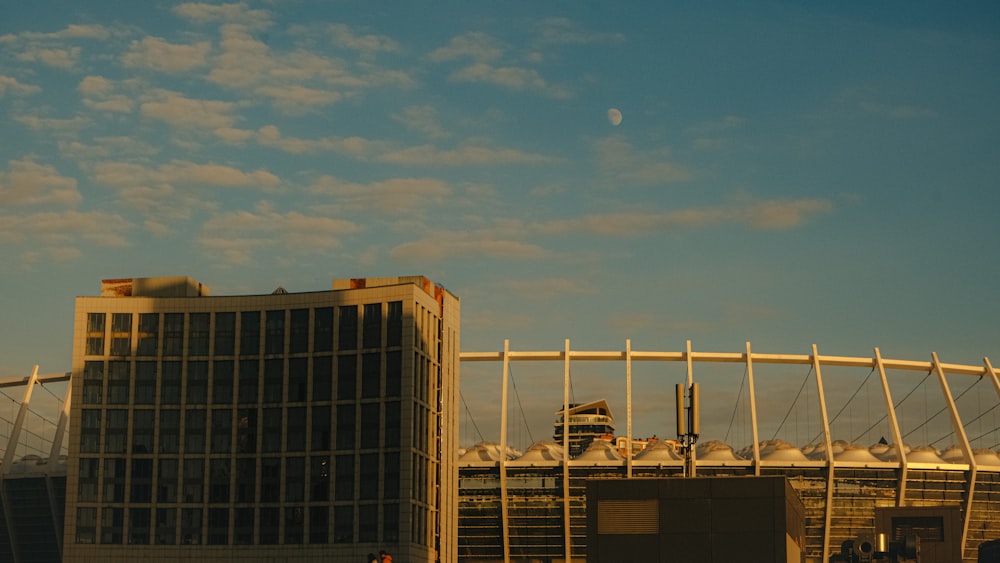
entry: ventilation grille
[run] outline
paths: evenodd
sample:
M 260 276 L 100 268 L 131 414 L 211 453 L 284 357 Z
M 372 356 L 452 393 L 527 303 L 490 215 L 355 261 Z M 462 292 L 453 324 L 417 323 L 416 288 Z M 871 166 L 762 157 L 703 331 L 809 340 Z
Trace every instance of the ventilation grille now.
M 598 534 L 607 535 L 642 534 L 659 534 L 659 508 L 657 499 L 637 499 L 635 500 L 599 500 L 598 505 Z

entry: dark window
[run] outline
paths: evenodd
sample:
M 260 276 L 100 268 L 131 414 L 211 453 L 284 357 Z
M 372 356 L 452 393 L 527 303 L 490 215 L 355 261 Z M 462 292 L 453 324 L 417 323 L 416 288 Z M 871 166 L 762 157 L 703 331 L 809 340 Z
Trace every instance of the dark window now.
M 104 460 L 103 497 L 103 501 L 107 503 L 121 503 L 125 501 L 126 460 L 123 458 L 107 458 Z
M 362 454 L 360 457 L 360 480 L 359 495 L 361 499 L 376 499 L 378 496 L 378 480 L 379 476 L 378 453 L 372 453 L 370 454 Z
M 359 542 L 374 542 L 378 541 L 378 505 L 368 504 L 359 506 Z
M 382 509 L 383 511 L 383 530 L 382 541 L 388 543 L 397 542 L 399 539 L 399 504 L 384 504 Z
M 255 453 L 257 450 L 257 408 L 241 409 L 238 411 L 237 432 L 237 453 Z
M 155 411 L 151 409 L 137 409 L 133 410 L 132 441 L 132 452 L 142 454 L 154 452 L 155 416 Z
M 150 540 L 151 524 L 150 508 L 131 508 L 129 512 L 129 544 L 144 545 L 149 544 Z
M 365 353 L 362 357 L 362 398 L 375 398 L 379 397 L 381 390 L 381 353 Z
M 175 545 L 177 541 L 176 537 L 177 525 L 177 512 L 175 508 L 156 508 L 155 542 L 160 545 Z
M 181 356 L 183 352 L 184 317 L 184 313 L 164 313 L 164 331 L 163 354 L 166 356 Z
M 205 460 L 202 458 L 189 458 L 184 460 L 183 465 L 183 478 L 182 501 L 188 503 L 194 502 L 198 503 L 202 502 L 203 497 L 204 479 L 204 464 Z
M 314 318 L 313 351 L 318 352 L 332 351 L 333 346 L 333 307 L 317 308 L 314 312 Z
M 298 452 L 305 450 L 306 436 L 306 407 L 293 407 L 287 409 L 286 436 L 285 450 L 291 452 Z
M 142 356 L 156 356 L 158 349 L 159 323 L 159 313 L 143 313 L 139 315 L 137 351 L 137 355 Z
M 310 482 L 311 486 L 310 501 L 320 501 L 325 502 L 329 500 L 330 484 L 330 460 L 329 456 L 315 456 L 311 458 L 311 477 Z
M 256 482 L 256 459 L 252 458 L 238 458 L 236 461 L 236 502 L 244 503 L 251 502 L 255 502 Z
M 162 503 L 173 503 L 177 501 L 178 481 L 178 460 L 175 458 L 160 458 L 158 462 L 157 489 L 157 502 Z
M 357 348 L 358 316 L 358 309 L 356 305 L 339 307 L 339 335 L 338 348 L 343 351 L 348 350 L 353 350 Z
M 288 367 L 289 372 L 288 377 L 288 391 L 287 402 L 304 402 L 307 400 L 308 384 L 308 360 L 305 358 L 291 358 Z
M 212 404 L 232 404 L 233 400 L 234 374 L 234 365 L 232 360 L 219 360 L 214 362 L 212 378 Z
M 103 361 L 86 361 L 84 367 L 83 401 L 81 402 L 86 405 L 100 405 L 103 401 L 104 367 Z
M 290 328 L 289 351 L 291 354 L 308 352 L 309 324 L 309 309 L 297 309 L 291 311 L 290 318 Z
M 224 458 L 214 458 L 210 460 L 209 491 L 209 502 L 214 503 L 228 503 L 230 499 L 230 482 L 231 458 L 228 457 Z
M 313 357 L 313 380 L 312 401 L 328 401 L 331 399 L 332 379 L 332 358 L 329 356 Z
M 283 354 L 285 350 L 285 323 L 286 311 L 282 310 L 267 311 L 266 316 L 265 354 Z
M 401 397 L 402 378 L 401 351 L 391 351 L 386 353 L 386 390 L 385 395 L 388 397 Z
M 101 544 L 123 544 L 123 522 L 124 508 L 118 508 L 102 507 L 101 540 Z
M 214 354 L 217 356 L 230 356 L 234 354 L 235 350 L 235 313 L 231 312 L 216 313 L 215 318 L 215 345 Z
M 86 343 L 87 355 L 95 355 L 100 356 L 104 355 L 105 323 L 106 314 L 102 313 L 88 313 L 87 339 Z
M 284 359 L 267 359 L 264 364 L 264 378 L 263 403 L 282 403 L 284 387 Z
M 130 366 L 128 361 L 110 361 L 108 364 L 108 391 L 107 400 L 108 404 L 128 404 L 129 400 L 130 370 Z
M 284 500 L 287 502 L 300 502 L 304 500 L 305 466 L 305 459 L 302 457 L 291 457 L 286 459 L 285 464 L 285 495 Z
M 182 374 L 182 364 L 178 361 L 165 361 L 162 363 L 161 376 L 160 404 L 173 405 L 180 405 Z
M 273 457 L 261 459 L 260 502 L 278 502 L 280 499 L 281 477 L 281 458 Z
M 282 428 L 282 409 L 279 407 L 263 409 L 263 414 L 262 421 L 263 425 L 262 434 L 262 444 L 261 448 L 262 452 L 277 452 L 281 451 Z
M 387 304 L 387 346 L 392 347 L 397 346 L 401 346 L 402 338 L 402 322 L 403 310 L 401 301 L 394 301 Z
M 228 545 L 229 512 L 228 508 L 213 508 L 208 508 L 208 518 L 207 543 L 211 545 Z
M 205 356 L 209 354 L 210 330 L 210 313 L 190 313 L 189 318 L 188 343 L 188 356 Z
M 205 452 L 206 434 L 206 410 L 185 410 L 184 450 L 186 454 L 196 453 L 201 454 Z
M 267 545 L 277 544 L 279 539 L 279 508 L 273 507 L 262 507 L 260 510 L 260 544 Z
M 354 543 L 354 505 L 334 506 L 334 543 Z
M 401 430 L 400 409 L 400 403 L 397 401 L 385 402 L 385 448 L 395 448 L 400 446 L 400 434 Z
M 310 544 L 324 544 L 328 543 L 329 509 L 327 506 L 314 506 L 310 508 L 310 525 L 309 540 Z
M 97 502 L 99 482 L 98 478 L 99 458 L 81 458 L 79 464 L 78 494 L 77 498 L 79 502 Z
M 158 449 L 160 453 L 176 453 L 179 449 L 180 421 L 180 411 L 175 409 L 160 409 L 160 424 L 158 433 L 159 439 L 159 445 Z
M 383 455 L 383 494 L 383 498 L 390 499 L 398 499 L 400 491 L 400 460 L 399 453 L 395 452 L 388 452 Z
M 119 356 L 128 356 L 131 352 L 131 333 L 132 315 L 129 313 L 112 313 L 111 341 L 111 348 L 110 355 Z
M 338 405 L 336 409 L 337 422 L 336 435 L 336 448 L 339 450 L 347 450 L 354 449 L 355 445 L 355 432 L 356 428 L 355 417 L 355 405 Z
M 246 311 L 241 313 L 240 334 L 240 354 L 244 356 L 249 355 L 259 355 L 260 351 L 260 311 Z
M 361 448 L 368 449 L 379 447 L 380 424 L 381 420 L 379 403 L 366 403 L 361 406 Z
M 153 460 L 146 458 L 134 458 L 131 462 L 130 498 L 128 499 L 133 503 L 147 503 L 152 502 L 152 492 Z
M 356 368 L 357 358 L 354 354 L 338 356 L 337 389 L 337 399 L 353 401 L 356 399 L 356 383 L 357 377 Z
M 311 451 L 327 451 L 330 449 L 331 437 L 330 426 L 331 422 L 330 413 L 330 407 L 326 406 L 312 407 L 311 412 Z
M 181 512 L 181 543 L 185 545 L 200 545 L 202 542 L 201 536 L 202 522 L 202 509 L 198 508 L 184 508 Z
M 110 409 L 106 411 L 104 453 L 125 453 L 128 430 L 128 411 L 124 409 Z
M 208 361 L 189 361 L 187 365 L 188 372 L 187 377 L 186 400 L 186 404 L 193 405 L 202 405 L 207 403 L 208 395 Z
M 239 545 L 249 545 L 253 544 L 254 534 L 254 508 L 250 507 L 237 507 L 234 511 L 234 544 Z
M 258 402 L 259 360 L 239 360 L 238 402 L 241 404 L 254 404 Z
M 336 500 L 355 500 L 354 481 L 354 455 L 336 455 L 335 476 L 335 496 Z
M 363 331 L 363 348 L 376 348 L 381 347 L 382 307 L 382 303 L 364 304 Z
M 214 409 L 212 412 L 212 423 L 211 442 L 210 449 L 212 453 L 230 453 L 232 450 L 232 409 Z
M 156 361 L 137 361 L 136 368 L 133 402 L 138 405 L 151 405 L 155 403 L 156 389 Z
M 304 527 L 304 507 L 299 506 L 297 507 L 285 507 L 285 531 L 284 544 L 299 544 L 303 543 Z

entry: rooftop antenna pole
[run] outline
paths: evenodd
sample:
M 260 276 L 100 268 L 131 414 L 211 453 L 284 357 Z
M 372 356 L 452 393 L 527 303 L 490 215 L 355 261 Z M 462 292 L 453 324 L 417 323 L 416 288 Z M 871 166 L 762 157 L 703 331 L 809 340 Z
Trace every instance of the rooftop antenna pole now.
M 695 446 L 700 432 L 699 399 L 699 384 L 693 382 L 693 372 L 691 346 L 691 341 L 687 340 L 687 363 L 688 367 L 686 384 L 677 384 L 675 388 L 676 402 L 677 435 L 685 460 L 685 476 L 695 477 L 696 473 L 696 458 Z

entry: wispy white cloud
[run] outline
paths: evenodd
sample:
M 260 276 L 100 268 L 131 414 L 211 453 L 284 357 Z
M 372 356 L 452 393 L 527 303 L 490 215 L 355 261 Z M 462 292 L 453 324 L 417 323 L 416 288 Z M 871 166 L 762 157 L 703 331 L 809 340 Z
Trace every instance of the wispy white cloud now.
M 494 239 L 487 234 L 454 232 L 452 233 L 436 233 L 420 239 L 399 244 L 390 250 L 390 257 L 396 260 L 414 263 L 434 263 L 463 257 L 474 256 L 481 259 L 524 260 L 539 260 L 548 256 L 549 252 L 541 246 L 534 243 L 511 239 Z
M 0 169 L 0 200 L 6 206 L 50 205 L 75 206 L 81 201 L 82 197 L 78 189 L 76 179 L 61 175 L 52 165 L 40 164 L 30 159 L 9 160 L 7 171 Z
M 589 279 L 568 277 L 548 277 L 544 278 L 526 279 L 522 278 L 504 280 L 500 284 L 503 289 L 512 292 L 521 298 L 532 299 L 546 299 L 559 296 L 570 295 L 585 295 L 596 294 L 599 290 Z
M 41 91 L 40 87 L 34 85 L 24 84 L 20 82 L 15 78 L 10 76 L 0 75 L 0 98 L 4 97 L 5 94 L 9 92 L 13 95 L 27 95 L 37 93 Z
M 257 131 L 254 137 L 257 142 L 262 145 L 275 147 L 286 152 L 298 154 L 324 152 L 333 152 L 361 158 L 365 158 L 377 152 L 385 150 L 386 143 L 368 140 L 360 137 L 329 137 L 317 139 L 306 139 L 283 136 L 276 126 L 271 125 L 263 127 Z
M 171 73 L 180 73 L 205 65 L 211 49 L 210 43 L 206 41 L 190 44 L 172 44 L 159 37 L 150 36 L 137 41 L 132 41 L 128 51 L 122 57 L 122 64 L 127 68 L 144 68 L 160 72 Z
M 477 62 L 487 63 L 499 60 L 503 56 L 505 49 L 500 42 L 488 34 L 481 32 L 470 32 L 452 38 L 448 45 L 434 50 L 427 56 L 431 61 L 440 62 L 469 58 Z
M 421 145 L 384 153 L 378 159 L 395 164 L 434 166 L 459 166 L 509 164 L 534 164 L 553 161 L 555 158 L 537 153 L 532 153 L 510 148 L 501 148 L 491 147 L 480 144 L 468 143 L 453 149 L 441 149 L 429 144 Z
M 184 18 L 197 23 L 209 23 L 238 24 L 254 29 L 264 29 L 272 24 L 271 14 L 268 10 L 252 9 L 244 2 L 223 4 L 214 4 L 191 2 L 175 6 L 173 10 L 176 14 Z
M 39 62 L 49 66 L 65 69 L 71 68 L 75 65 L 79 58 L 81 51 L 81 47 L 49 48 L 37 46 L 29 46 L 17 55 L 18 60 L 26 62 Z
M 6 34 L 0 37 L 0 43 L 9 43 L 19 41 L 40 41 L 70 39 L 94 39 L 101 40 L 108 39 L 112 34 L 109 28 L 101 25 L 93 24 L 89 25 L 85 24 L 70 24 L 65 29 L 55 32 L 24 32 L 17 34 Z
M 564 99 L 571 96 L 571 91 L 564 86 L 549 84 L 535 69 L 515 66 L 496 66 L 485 63 L 479 62 L 458 70 L 450 76 L 454 81 L 494 84 L 515 91 L 533 91 L 559 99 Z
M 344 181 L 332 176 L 322 176 L 312 183 L 310 191 L 317 194 L 332 196 L 338 206 L 342 206 L 346 210 L 363 210 L 376 213 L 393 214 L 411 213 L 417 208 L 439 203 L 452 193 L 446 182 L 432 178 L 396 178 L 364 184 Z
M 547 44 L 568 45 L 595 44 L 610 44 L 623 43 L 626 35 L 616 32 L 605 32 L 591 31 L 580 24 L 568 18 L 557 17 L 543 19 L 534 24 L 540 42 Z
M 612 136 L 595 141 L 593 146 L 598 165 L 609 182 L 616 187 L 625 184 L 650 185 L 684 181 L 692 178 L 693 174 L 687 167 L 672 161 L 670 148 L 666 147 L 657 147 L 639 150 L 621 136 Z
M 394 40 L 387 36 L 374 34 L 357 34 L 347 25 L 338 23 L 330 26 L 331 38 L 334 45 L 351 49 L 367 55 L 372 55 L 379 52 L 389 52 L 398 50 L 399 46 Z
M 130 242 L 129 235 L 133 227 L 129 221 L 117 214 L 100 211 L 87 211 L 67 210 L 20 214 L 0 214 L 0 245 L 22 245 L 29 243 L 21 257 L 21 267 L 30 268 L 41 259 L 63 262 L 74 260 L 82 256 L 81 245 L 86 244 L 116 248 L 128 246 Z
M 82 95 L 84 106 L 99 111 L 122 113 L 131 113 L 136 103 L 134 99 L 119 92 L 119 84 L 130 84 L 131 80 L 121 83 L 117 83 L 100 76 L 87 76 L 78 84 L 78 89 Z
M 121 162 L 99 162 L 93 166 L 94 180 L 104 185 L 123 187 L 146 185 L 155 187 L 164 185 L 177 186 L 187 185 L 229 187 L 246 187 L 260 189 L 273 189 L 280 185 L 280 178 L 264 169 L 247 172 L 229 166 L 213 164 L 200 164 L 188 161 L 175 160 L 152 168 L 140 164 Z
M 221 128 L 232 127 L 236 120 L 234 114 L 237 108 L 235 103 L 227 101 L 195 99 L 186 97 L 181 93 L 164 90 L 154 90 L 148 94 L 140 106 L 140 110 L 143 116 L 161 121 L 178 128 L 203 129 L 213 130 Z
M 439 122 L 436 108 L 429 105 L 412 105 L 404 108 L 401 112 L 393 114 L 391 117 L 411 130 L 419 133 L 430 139 L 439 139 L 447 136 L 447 133 L 442 127 Z
M 87 162 L 98 160 L 106 160 L 114 158 L 147 158 L 156 155 L 159 151 L 142 138 L 121 136 L 106 136 L 87 139 L 86 142 L 75 140 L 59 143 L 60 154 L 66 157 Z
M 52 133 L 58 136 L 62 135 L 71 134 L 92 124 L 91 120 L 82 116 L 77 116 L 70 118 L 48 118 L 35 115 L 17 115 L 13 119 L 33 131 L 43 131 Z

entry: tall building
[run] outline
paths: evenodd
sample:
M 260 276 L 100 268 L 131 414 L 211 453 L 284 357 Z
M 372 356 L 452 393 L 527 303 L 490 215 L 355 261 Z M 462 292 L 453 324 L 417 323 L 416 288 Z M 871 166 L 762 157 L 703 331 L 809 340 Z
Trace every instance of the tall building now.
M 141 559 L 275 561 L 362 560 L 366 553 L 386 550 L 400 561 L 456 561 L 458 412 L 460 306 L 457 297 L 421 276 L 335 280 L 331 291 L 289 293 L 280 288 L 270 295 L 209 296 L 208 288 L 187 277 L 103 280 L 100 297 L 77 297 L 74 324 L 71 421 L 63 559 L 66 563 Z
M 569 404 L 568 421 L 564 409 L 556 411 L 557 418 L 554 424 L 554 433 L 553 438 L 556 443 L 566 447 L 566 442 L 563 437 L 565 428 L 569 427 L 569 455 L 574 458 L 582 454 L 595 439 L 604 436 L 613 436 L 615 431 L 614 420 L 607 402 L 604 399 L 583 404 Z

